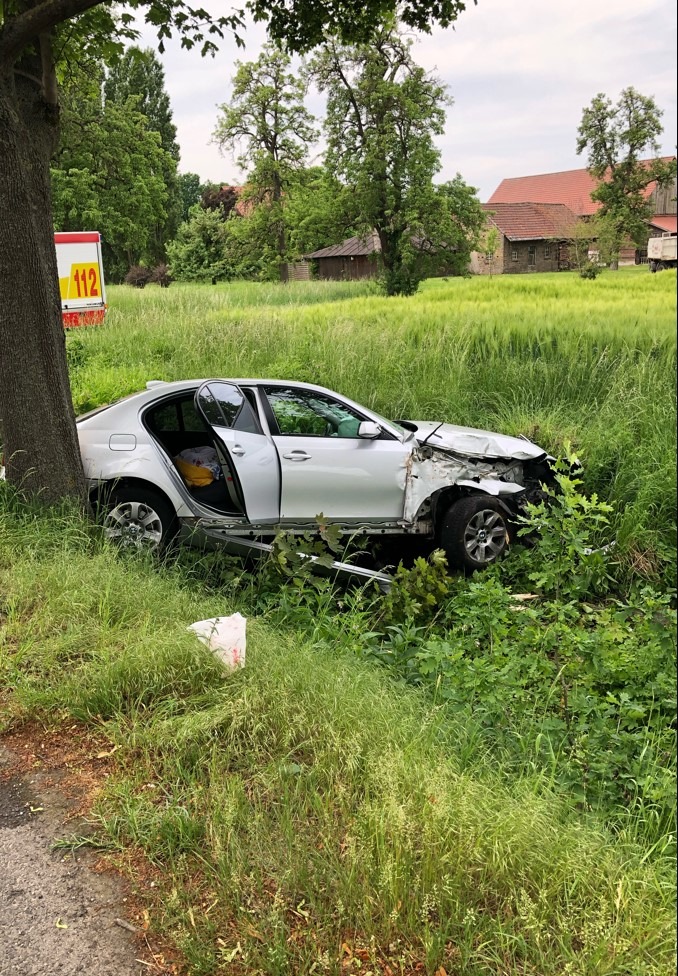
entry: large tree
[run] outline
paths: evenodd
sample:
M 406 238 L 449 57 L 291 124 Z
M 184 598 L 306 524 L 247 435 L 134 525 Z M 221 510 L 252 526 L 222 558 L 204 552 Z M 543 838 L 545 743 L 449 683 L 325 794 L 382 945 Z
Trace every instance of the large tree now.
M 161 171 L 167 195 L 164 218 L 156 223 L 151 244 L 150 260 L 156 263 L 166 258 L 166 245 L 175 235 L 182 216 L 182 194 L 178 182 L 177 171 L 180 155 L 169 97 L 165 87 L 164 70 L 155 52 L 149 48 L 143 50 L 133 45 L 125 51 L 124 55 L 113 63 L 104 85 L 106 107 L 134 105 L 137 111 L 146 118 L 149 130 L 159 133 L 161 147 L 166 152 Z
M 93 227 L 101 232 L 104 244 L 104 261 L 108 281 L 121 280 L 131 265 L 155 263 L 165 254 L 158 251 L 158 228 L 166 228 L 169 199 L 168 176 L 176 172 L 176 161 L 162 146 L 159 132 L 151 130 L 148 118 L 140 112 L 138 97 L 131 96 L 120 101 L 103 99 L 103 67 L 90 64 L 87 72 L 77 70 L 62 93 L 62 131 L 60 145 L 52 160 L 52 191 L 55 226 L 64 231 Z
M 445 194 L 435 190 L 433 178 L 440 168 L 440 153 L 433 140 L 444 131 L 445 105 L 451 102 L 444 85 L 412 60 L 412 43 L 403 29 L 393 23 L 380 27 L 369 44 L 346 46 L 330 40 L 312 61 L 309 70 L 321 90 L 327 93 L 326 133 L 328 149 L 326 158 L 330 171 L 352 189 L 365 234 L 374 228 L 379 236 L 385 289 L 388 294 L 411 294 L 421 279 L 430 271 L 431 262 L 451 245 L 445 238 L 451 229 L 444 217 Z
M 278 263 L 282 275 L 287 257 L 287 238 L 283 207 L 283 195 L 294 176 L 304 165 L 309 146 L 318 136 L 313 117 L 304 107 L 305 82 L 291 70 L 291 58 L 279 48 L 269 43 L 255 62 L 238 63 L 230 101 L 220 106 L 220 114 L 213 138 L 223 150 L 240 151 L 237 162 L 241 168 L 248 170 L 248 194 L 251 201 L 269 211 L 268 220 L 277 244 Z
M 610 251 L 609 258 L 613 267 L 617 266 L 619 253 L 625 239 L 629 237 L 639 246 L 645 246 L 648 236 L 648 222 L 652 215 L 652 202 L 646 190 L 655 181 L 659 186 L 669 185 L 676 175 L 676 160 L 666 161 L 659 158 L 659 137 L 663 131 L 661 123 L 662 111 L 651 96 L 645 96 L 630 87 L 623 90 L 617 103 L 602 93 L 596 95 L 589 106 L 583 110 L 576 146 L 578 155 L 587 150 L 589 172 L 599 182 L 590 197 L 601 204 L 598 218 Z
M 86 490 L 71 399 L 60 307 L 50 188 L 50 160 L 59 140 L 60 103 L 56 56 L 81 56 L 90 48 L 109 55 L 121 37 L 137 37 L 131 27 L 135 10 L 157 27 L 160 50 L 164 39 L 179 32 L 185 46 L 199 45 L 204 53 L 212 51 L 226 31 L 242 31 L 243 13 L 228 6 L 218 19 L 180 0 L 136 0 L 117 6 L 97 0 L 5 0 L 0 7 L 0 270 L 0 401 L 7 479 L 29 494 L 50 501 L 71 497 L 86 500 Z M 397 0 L 297 0 L 249 0 L 248 8 L 256 20 L 267 21 L 270 37 L 286 42 L 291 50 L 304 50 L 323 41 L 328 30 L 347 41 L 366 40 L 377 22 L 394 10 Z M 450 24 L 466 6 L 462 0 L 406 0 L 399 6 L 404 23 L 427 32 L 433 23 Z

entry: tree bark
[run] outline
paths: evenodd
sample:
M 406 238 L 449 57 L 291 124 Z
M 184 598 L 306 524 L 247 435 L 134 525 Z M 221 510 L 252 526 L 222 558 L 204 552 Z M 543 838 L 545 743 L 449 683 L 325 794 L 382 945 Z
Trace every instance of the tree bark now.
M 7 480 L 25 493 L 50 503 L 71 497 L 85 504 L 86 489 L 70 392 L 53 231 L 49 163 L 59 135 L 59 108 L 49 96 L 52 82 L 46 83 L 40 53 L 36 53 L 0 70 L 0 158 L 3 167 L 0 182 L 0 415 L 3 419 L 4 453 Z

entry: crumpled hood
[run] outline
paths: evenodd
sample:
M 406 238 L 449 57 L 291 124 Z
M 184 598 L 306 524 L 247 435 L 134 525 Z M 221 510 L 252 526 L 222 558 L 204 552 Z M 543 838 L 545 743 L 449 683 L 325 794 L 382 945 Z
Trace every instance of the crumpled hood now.
M 547 453 L 540 447 L 527 440 L 520 438 L 483 430 L 465 427 L 445 423 L 428 439 L 427 445 L 444 450 L 450 450 L 462 455 L 475 457 L 508 458 L 524 461 L 545 457 Z M 414 436 L 420 442 L 425 440 L 438 425 L 430 421 L 412 421 L 417 428 Z

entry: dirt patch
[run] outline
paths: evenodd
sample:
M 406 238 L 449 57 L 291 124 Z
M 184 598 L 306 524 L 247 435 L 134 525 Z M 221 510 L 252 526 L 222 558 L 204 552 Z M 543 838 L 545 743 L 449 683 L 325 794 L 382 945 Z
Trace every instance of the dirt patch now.
M 143 905 L 132 893 L 130 885 L 102 858 L 85 847 L 75 850 L 55 847 L 58 842 L 74 836 L 85 836 L 92 830 L 85 817 L 111 768 L 111 746 L 106 740 L 94 738 L 78 726 L 50 733 L 38 726 L 27 726 L 0 739 L 0 976 L 75 976 L 80 973 L 89 976 L 169 976 L 181 971 L 150 933 Z

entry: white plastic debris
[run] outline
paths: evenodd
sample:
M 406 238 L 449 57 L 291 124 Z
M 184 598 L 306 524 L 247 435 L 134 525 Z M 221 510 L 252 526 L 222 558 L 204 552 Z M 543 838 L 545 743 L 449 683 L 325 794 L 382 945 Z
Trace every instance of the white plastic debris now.
M 239 613 L 235 613 L 228 616 L 211 618 L 193 623 L 188 628 L 209 648 L 229 671 L 245 665 L 246 651 L 246 619 Z

